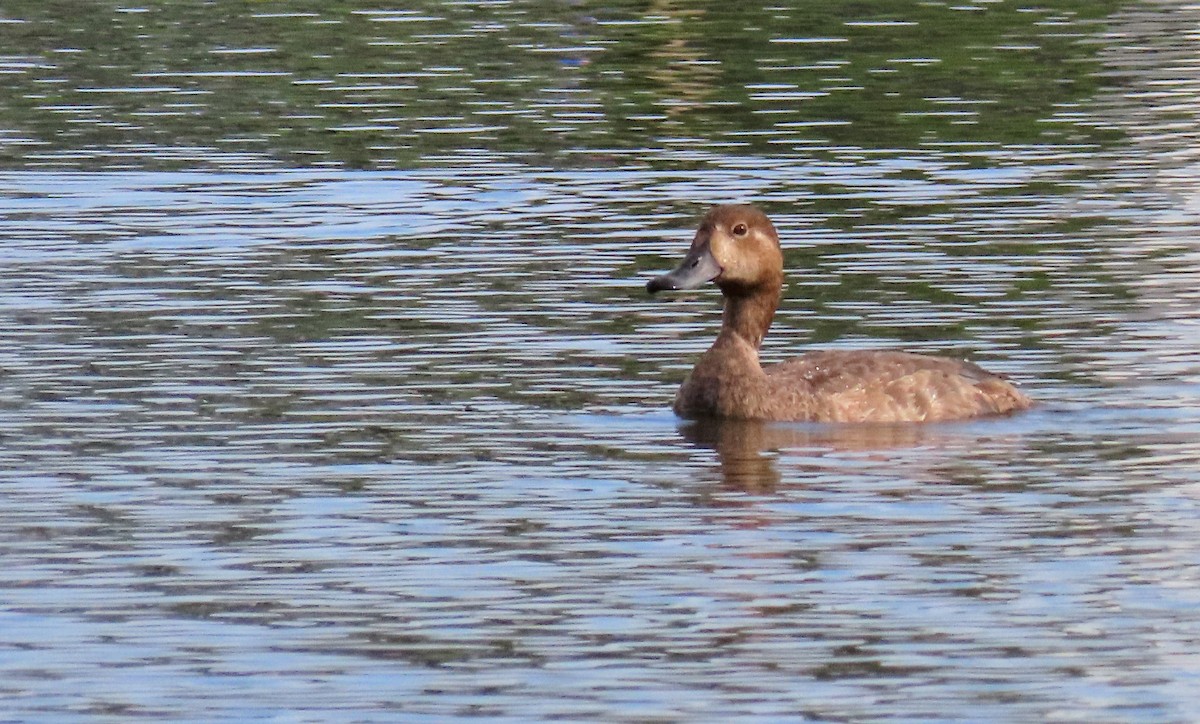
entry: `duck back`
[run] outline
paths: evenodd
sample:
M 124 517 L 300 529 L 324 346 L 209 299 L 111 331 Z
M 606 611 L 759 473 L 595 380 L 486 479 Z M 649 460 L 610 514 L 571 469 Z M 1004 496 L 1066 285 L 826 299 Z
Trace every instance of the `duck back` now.
M 1032 402 L 1003 377 L 968 361 L 894 351 L 864 350 L 860 351 L 818 351 L 763 368 L 775 410 L 770 416 L 775 419 L 841 422 L 903 422 L 953 420 L 989 415 L 1001 415 L 1028 408 Z

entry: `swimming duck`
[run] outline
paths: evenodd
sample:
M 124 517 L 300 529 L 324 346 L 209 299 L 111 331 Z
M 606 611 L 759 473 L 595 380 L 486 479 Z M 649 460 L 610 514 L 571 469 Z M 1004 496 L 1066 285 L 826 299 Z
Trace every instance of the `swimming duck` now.
M 1009 413 L 1030 407 L 1032 401 L 1004 378 L 967 361 L 888 350 L 817 351 L 764 367 L 759 364 L 759 350 L 782 295 L 783 258 L 778 234 L 770 220 L 756 207 L 745 205 L 720 205 L 707 212 L 682 263 L 673 271 L 648 281 L 647 292 L 693 289 L 711 281 L 718 286 L 724 297 L 723 322 L 718 336 L 679 389 L 674 405 L 675 413 L 688 418 L 712 417 L 784 421 L 855 422 L 913 422 L 951 420 Z

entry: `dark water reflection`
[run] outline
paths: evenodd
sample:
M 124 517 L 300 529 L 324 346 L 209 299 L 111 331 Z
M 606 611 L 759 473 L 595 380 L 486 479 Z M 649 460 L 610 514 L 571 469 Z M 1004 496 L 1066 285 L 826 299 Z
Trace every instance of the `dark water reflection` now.
M 1096 142 L 1112 134 L 1077 119 L 1076 104 L 1100 88 L 1092 37 L 1119 3 L 1111 0 L 1065 0 L 1029 7 L 999 3 L 828 2 L 756 7 L 724 3 L 462 2 L 412 1 L 403 9 L 371 3 L 294 3 L 275 8 L 254 0 L 229 0 L 218 7 L 152 1 L 135 8 L 105 1 L 77 6 L 39 0 L 12 0 L 0 15 L 1 67 L 12 99 L 0 111 L 11 130 L 0 136 L 0 158 L 41 166 L 79 165 L 182 167 L 228 163 L 245 167 L 264 155 L 291 163 L 403 168 L 470 157 L 481 163 L 505 153 L 571 165 L 668 159 L 674 166 L 724 156 L 849 147 L 894 149 L 934 143 Z
M 454 3 L 409 9 L 245 5 L 117 7 L 22 3 L 4 9 L 0 149 L 0 479 L 0 697 L 10 718 L 315 719 L 827 720 L 1190 721 L 1196 708 L 1200 495 L 1196 110 L 1193 6 L 1054 2 L 1047 6 L 828 3 L 820 12 Z M 768 208 L 786 240 L 789 287 L 764 355 L 775 360 L 807 346 L 884 346 L 971 357 L 1018 380 L 1041 404 L 1023 416 L 953 425 L 872 427 L 680 422 L 668 412 L 674 389 L 719 322 L 715 293 L 650 300 L 644 279 L 676 260 L 707 203 L 748 199 Z M 766 35 L 740 46 L 725 41 L 750 26 Z

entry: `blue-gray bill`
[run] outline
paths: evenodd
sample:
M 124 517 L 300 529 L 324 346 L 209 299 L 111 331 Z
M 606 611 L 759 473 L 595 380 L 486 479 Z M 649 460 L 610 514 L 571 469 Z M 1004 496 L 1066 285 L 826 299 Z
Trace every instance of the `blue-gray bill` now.
M 705 283 L 713 280 L 721 274 L 722 269 L 710 252 L 706 243 L 703 247 L 690 251 L 683 261 L 675 270 L 650 280 L 646 287 L 647 291 L 652 294 L 662 291 L 695 289 Z

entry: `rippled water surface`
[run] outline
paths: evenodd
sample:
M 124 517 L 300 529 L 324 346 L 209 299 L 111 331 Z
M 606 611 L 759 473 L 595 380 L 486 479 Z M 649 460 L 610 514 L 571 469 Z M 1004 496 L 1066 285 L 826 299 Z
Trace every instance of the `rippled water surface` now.
M 423 3 L 409 9 L 353 3 L 87 4 L 17 2 L 0 12 L 0 468 L 0 695 L 5 718 L 443 721 L 463 717 L 624 721 L 1191 721 L 1200 707 L 1200 184 L 1200 9 L 1181 2 L 1050 2 L 1042 3 L 820 3 L 809 9 L 572 3 Z M 651 300 L 644 281 L 678 262 L 707 204 L 752 201 L 770 212 L 785 241 L 789 285 L 763 356 L 775 361 L 811 346 L 901 348 L 970 358 L 1014 378 L 1040 405 L 1014 418 L 923 427 L 688 423 L 669 412 L 673 392 L 720 323 L 716 290 Z

